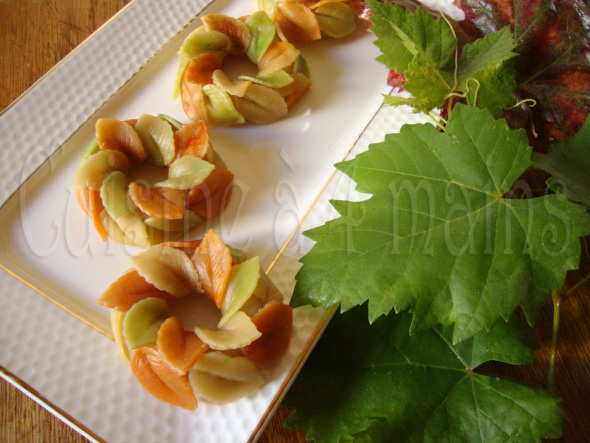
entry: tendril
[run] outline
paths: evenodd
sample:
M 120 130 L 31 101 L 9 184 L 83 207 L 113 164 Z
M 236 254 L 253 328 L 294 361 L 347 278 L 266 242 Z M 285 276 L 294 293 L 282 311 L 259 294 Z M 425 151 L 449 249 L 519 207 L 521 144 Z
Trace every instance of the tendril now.
M 454 84 L 452 90 L 456 89 L 458 80 L 457 81 L 458 63 L 458 57 L 459 51 L 457 46 L 454 53 L 454 72 L 453 76 Z M 440 6 L 439 0 L 436 0 L 437 7 L 438 11 L 449 27 L 456 41 L 458 41 L 457 36 L 453 27 L 451 23 L 443 12 Z
M 525 103 L 530 103 L 530 107 L 532 107 L 536 106 L 537 103 L 536 100 L 532 99 L 528 98 L 530 99 L 525 99 L 521 100 L 515 104 L 511 106 L 506 108 L 507 109 L 512 109 L 516 108 Z

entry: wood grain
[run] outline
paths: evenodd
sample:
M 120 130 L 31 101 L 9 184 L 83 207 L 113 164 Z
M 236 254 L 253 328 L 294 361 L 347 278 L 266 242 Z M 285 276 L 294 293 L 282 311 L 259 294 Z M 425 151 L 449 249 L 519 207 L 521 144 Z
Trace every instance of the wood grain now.
M 128 2 L 124 0 L 104 0 L 99 2 L 86 0 L 0 0 L 0 95 L 0 111 L 6 107 L 46 72 Z M 582 442 L 590 440 L 590 288 L 587 284 L 564 302 L 562 308 L 560 343 L 556 378 L 558 394 L 563 398 L 563 408 L 566 415 L 563 442 Z M 0 442 L 40 441 L 49 442 L 85 442 L 86 439 L 5 381 L 0 379 Z M 484 367 L 485 371 L 498 372 L 539 385 L 545 382 L 551 337 L 552 305 L 548 303 L 539 316 L 535 329 L 541 348 L 536 354 L 537 361 L 522 368 L 490 363 Z M 281 405 L 261 438 L 261 443 L 305 442 L 303 434 L 286 430 L 282 425 L 290 410 Z M 572 285 L 590 272 L 590 260 L 586 250 L 581 269 L 568 275 L 568 285 Z

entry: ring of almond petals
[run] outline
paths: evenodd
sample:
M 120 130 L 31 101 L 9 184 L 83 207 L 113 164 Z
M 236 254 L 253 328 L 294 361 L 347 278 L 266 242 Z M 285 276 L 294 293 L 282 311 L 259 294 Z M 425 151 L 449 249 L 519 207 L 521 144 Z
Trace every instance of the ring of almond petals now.
M 241 124 L 249 121 L 258 124 L 267 124 L 282 118 L 288 113 L 288 109 L 312 86 L 307 65 L 299 50 L 291 43 L 281 40 L 271 19 L 264 11 L 258 11 L 251 15 L 238 19 L 225 15 L 210 14 L 202 17 L 203 25 L 191 33 L 184 41 L 179 51 L 180 61 L 173 97 L 180 96 L 185 113 L 192 121 L 205 120 L 208 124 L 223 125 Z M 244 55 L 257 66 L 256 77 L 241 75 L 234 81 L 227 76 L 223 69 L 224 59 L 231 55 Z
M 117 242 L 145 248 L 151 245 L 178 238 L 198 225 L 206 218 L 212 218 L 219 214 L 228 204 L 232 192 L 233 175 L 215 155 L 211 146 L 206 125 L 202 121 L 184 125 L 166 116 L 153 116 L 145 114 L 134 120 L 121 121 L 103 118 L 96 122 L 96 138 L 86 149 L 74 180 L 74 190 L 79 204 L 89 217 L 104 242 L 108 237 Z M 151 185 L 143 178 L 132 180 L 127 176 L 128 172 L 141 177 L 144 162 L 152 165 L 166 167 L 168 178 Z
M 361 0 L 321 0 L 317 1 L 303 0 L 259 0 L 259 6 L 267 12 L 277 26 L 279 31 L 286 40 L 293 43 L 308 42 L 318 40 L 325 36 L 336 38 L 342 38 L 354 32 L 357 27 L 356 18 L 362 14 L 366 3 Z
M 292 327 L 292 308 L 283 303 L 283 297 L 261 270 L 258 257 L 250 258 L 240 251 L 228 247 L 211 229 L 201 241 L 165 243 L 146 249 L 130 259 L 132 269 L 111 284 L 98 300 L 98 304 L 111 309 L 111 321 L 113 333 L 120 355 L 144 388 L 159 400 L 190 410 L 197 409 L 197 397 L 219 403 L 232 402 L 254 391 L 266 382 L 259 368 L 271 365 L 288 349 Z M 190 295 L 201 300 L 197 306 L 205 318 L 193 319 L 188 331 L 178 318 L 172 315 L 170 308 L 174 301 Z

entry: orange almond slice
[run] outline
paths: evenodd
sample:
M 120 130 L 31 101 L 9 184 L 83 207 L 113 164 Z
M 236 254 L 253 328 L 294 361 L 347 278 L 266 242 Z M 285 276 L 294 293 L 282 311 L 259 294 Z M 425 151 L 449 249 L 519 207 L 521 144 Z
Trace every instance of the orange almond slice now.
M 252 319 L 255 326 L 261 332 L 262 336 L 250 344 L 242 348 L 243 354 L 258 366 L 267 366 L 275 362 L 288 349 L 292 331 L 292 315 L 293 311 L 291 307 L 280 302 L 272 301 L 264 306 Z
M 184 376 L 187 372 L 207 350 L 208 346 L 200 340 L 194 332 L 190 331 L 185 331 L 183 326 L 179 319 L 175 317 L 169 317 L 160 327 L 157 337 L 157 346 L 161 355 L 171 367 Z
M 154 397 L 164 402 L 190 410 L 194 410 L 198 407 L 198 402 L 186 377 L 181 375 L 166 362 L 160 354 L 155 346 L 147 346 L 136 350 L 132 353 L 130 361 L 131 369 L 133 373 L 143 387 Z
M 197 248 L 191 259 L 195 266 L 198 275 L 202 290 L 207 297 L 217 305 L 218 309 L 222 305 L 228 283 L 232 265 L 232 259 L 230 250 L 221 239 L 214 230 L 210 229 Z
M 220 32 L 227 36 L 231 40 L 231 45 L 227 52 L 233 54 L 243 54 L 249 46 L 251 38 L 251 34 L 250 31 L 243 21 L 226 15 L 214 14 L 210 14 L 202 17 L 206 30 Z
M 180 158 L 186 155 L 192 155 L 201 158 L 210 162 L 213 162 L 213 151 L 211 148 L 207 126 L 203 120 L 198 120 L 200 121 L 185 125 L 174 133 L 175 142 L 177 151 L 176 158 Z
M 166 292 L 158 289 L 152 284 L 148 282 L 135 270 L 131 270 L 120 277 L 108 287 L 106 291 L 101 295 L 97 302 L 99 305 L 124 312 L 128 311 L 133 305 L 139 301 L 149 297 L 154 297 L 161 298 L 170 304 L 175 298 Z
M 189 209 L 204 218 L 212 218 L 220 214 L 228 204 L 232 193 L 234 176 L 229 170 L 221 168 L 216 168 L 210 174 L 202 183 L 194 187 L 189 191 L 187 200 Z
M 100 195 L 100 192 L 87 188 L 76 188 L 75 192 L 77 200 L 80 206 L 92 221 L 95 228 L 103 241 L 107 241 L 107 233 L 102 223 L 100 216 L 101 211 L 104 209 Z
M 208 52 L 198 55 L 192 59 L 187 68 L 185 74 L 185 78 L 188 82 L 202 85 L 209 84 L 213 82 L 212 76 L 214 71 L 223 67 L 223 61 L 221 57 L 214 53 Z
M 129 194 L 132 200 L 135 204 L 144 214 L 161 219 L 175 220 L 183 218 L 185 207 L 185 195 L 183 191 L 177 189 L 162 187 L 150 187 L 142 185 L 136 182 L 131 182 L 129 186 Z
M 122 152 L 127 155 L 131 165 L 135 165 L 144 161 L 147 157 L 147 153 L 139 136 L 132 126 L 125 122 L 114 119 L 102 118 L 96 122 L 96 138 L 101 150 L 117 150 Z
M 192 256 L 197 248 L 201 242 L 200 238 L 199 240 L 183 241 L 172 241 L 160 243 L 160 246 L 165 246 L 181 250 L 190 257 Z

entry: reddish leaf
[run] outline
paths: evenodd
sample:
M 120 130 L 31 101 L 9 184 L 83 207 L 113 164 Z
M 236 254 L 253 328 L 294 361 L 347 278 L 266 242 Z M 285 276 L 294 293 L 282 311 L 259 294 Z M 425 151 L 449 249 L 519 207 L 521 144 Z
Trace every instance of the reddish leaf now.
M 458 24 L 468 37 L 474 39 L 510 24 L 518 43 L 517 52 L 521 55 L 517 60 L 517 98 L 533 98 L 538 104 L 530 109 L 534 118 L 534 130 L 544 135 L 543 139 L 568 140 L 583 126 L 590 109 L 590 8 L 583 0 L 559 1 L 526 0 L 517 2 L 505 0 L 463 0 L 461 5 L 466 14 L 466 20 Z M 514 127 L 522 124 L 522 115 L 517 112 L 506 115 Z

